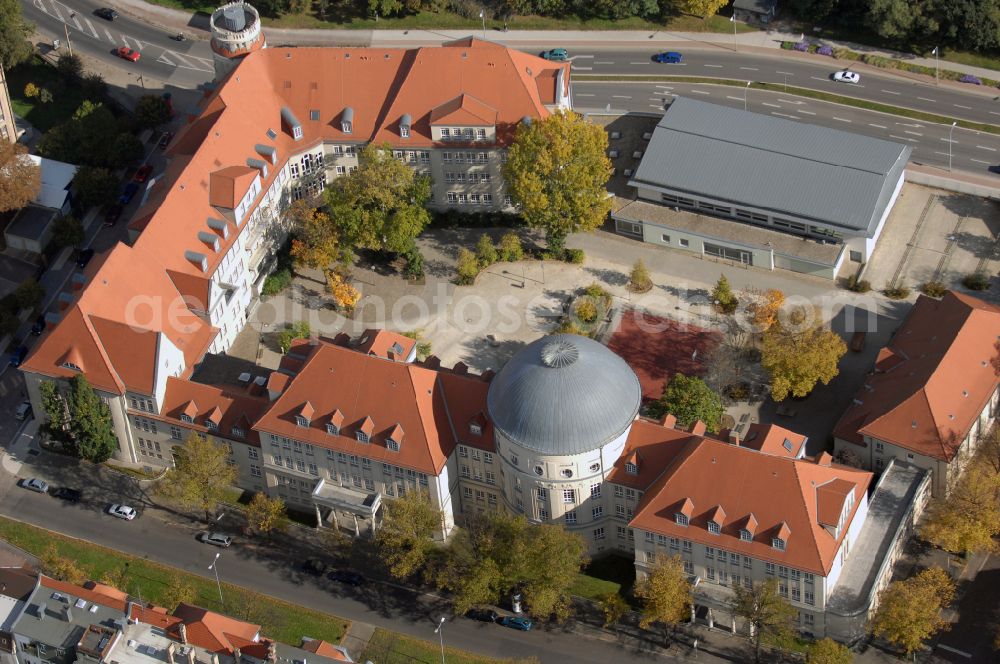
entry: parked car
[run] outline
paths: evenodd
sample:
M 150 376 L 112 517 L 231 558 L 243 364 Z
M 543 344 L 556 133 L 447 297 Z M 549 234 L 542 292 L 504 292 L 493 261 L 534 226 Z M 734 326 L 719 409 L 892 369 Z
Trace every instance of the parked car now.
M 173 132 L 165 131 L 161 136 L 158 142 L 158 146 L 161 150 L 165 150 L 171 141 L 174 135 Z
M 857 331 L 852 336 L 850 343 L 851 350 L 855 352 L 861 352 L 864 350 L 866 343 L 866 331 Z
M 494 623 L 498 621 L 500 618 L 499 614 L 495 611 L 491 609 L 479 608 L 473 608 L 466 612 L 465 616 L 477 621 Z
M 121 46 L 116 49 L 116 54 L 122 58 L 132 62 L 137 62 L 140 58 L 140 52 L 125 46 Z
M 78 503 L 82 498 L 82 493 L 78 490 L 66 487 L 60 487 L 50 491 L 50 495 L 60 499 L 72 503 Z
M 123 211 L 123 206 L 116 203 L 109 208 L 105 213 L 104 220 L 104 226 L 109 227 L 114 226 L 120 218 Z
M 47 324 L 44 313 L 37 317 L 32 326 L 31 330 L 31 334 L 35 336 L 40 336 L 47 326 Z
M 121 504 L 111 504 L 108 510 L 108 513 L 113 516 L 122 519 L 130 521 L 136 519 L 137 513 L 135 509 L 129 506 Z
M 328 566 L 325 562 L 317 558 L 309 558 L 302 562 L 301 567 L 302 571 L 308 574 L 319 577 L 326 573 Z
M 135 182 L 128 182 L 117 202 L 121 205 L 126 205 L 133 199 L 139 188 L 139 185 Z
M 832 77 L 834 81 L 856 84 L 860 82 L 860 76 L 858 73 L 848 70 L 841 70 L 833 74 Z
M 569 60 L 568 51 L 564 48 L 555 48 L 553 49 L 547 50 L 540 53 L 540 57 L 547 60 L 560 62 Z
M 76 267 L 79 269 L 84 269 L 89 262 L 94 257 L 95 251 L 90 248 L 85 248 L 78 253 L 76 261 Z
M 504 626 L 523 631 L 529 631 L 533 626 L 533 621 L 529 618 L 518 616 L 505 616 L 500 619 L 500 624 Z
M 683 62 L 683 57 L 681 53 L 672 51 L 659 53 L 654 56 L 654 60 L 659 63 L 674 64 L 679 64 Z
M 335 570 L 329 573 L 328 578 L 333 581 L 344 583 L 356 587 L 364 584 L 366 579 L 360 574 L 350 570 L 341 569 L 339 570 Z
M 232 543 L 232 537 L 219 532 L 203 532 L 199 534 L 199 539 L 204 543 L 224 548 L 229 547 Z
M 153 166 L 150 164 L 144 164 L 137 170 L 133 177 L 133 182 L 140 183 L 145 183 L 149 177 L 153 170 Z
M 49 489 L 49 485 L 45 481 L 34 478 L 23 481 L 24 488 L 40 493 L 47 493 Z
M 16 420 L 21 421 L 28 419 L 28 417 L 33 416 L 31 401 L 23 400 L 17 407 L 15 411 L 15 416 Z
M 94 11 L 95 15 L 110 21 L 114 21 L 118 18 L 118 14 L 116 10 L 106 7 L 102 7 Z
M 28 353 L 28 348 L 23 345 L 17 347 L 10 353 L 9 360 L 9 365 L 12 367 L 19 367 L 27 355 Z

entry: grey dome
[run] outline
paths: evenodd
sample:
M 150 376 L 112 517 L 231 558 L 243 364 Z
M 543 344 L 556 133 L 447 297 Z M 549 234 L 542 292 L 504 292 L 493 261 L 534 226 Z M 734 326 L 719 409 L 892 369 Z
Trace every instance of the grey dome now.
M 641 402 L 641 389 L 637 376 L 621 358 L 598 342 L 577 335 L 561 334 L 541 338 L 515 354 L 491 382 L 488 394 L 488 411 L 496 429 L 517 444 L 542 454 L 555 456 L 572 455 L 595 450 L 620 436 L 636 418 Z
M 246 12 L 242 6 L 232 5 L 223 9 L 220 23 L 223 28 L 231 32 L 239 32 L 246 28 L 247 20 Z

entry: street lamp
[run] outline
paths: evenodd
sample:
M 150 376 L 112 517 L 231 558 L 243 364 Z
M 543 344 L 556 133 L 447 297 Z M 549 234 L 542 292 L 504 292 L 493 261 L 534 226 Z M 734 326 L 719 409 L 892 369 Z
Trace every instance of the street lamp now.
M 445 655 L 443 641 L 443 625 L 446 621 L 446 617 L 442 616 L 439 620 L 438 624 L 434 632 L 439 635 L 439 639 L 441 652 L 441 664 L 445 664 Z
M 952 147 L 953 143 L 952 138 L 954 129 L 958 121 L 954 121 L 951 126 L 949 130 L 949 162 L 948 171 L 951 172 L 952 170 L 952 157 L 953 149 Z
M 748 90 L 752 83 L 752 81 L 748 81 L 744 90 L 744 111 L 748 110 L 748 104 L 747 100 Z
M 217 564 L 220 557 L 221 553 L 217 552 L 213 561 L 209 566 L 208 569 L 214 572 L 220 599 L 220 603 L 222 607 L 222 611 L 225 612 L 225 607 L 224 600 L 221 588 L 221 583 L 219 577 Z
M 939 82 L 939 47 L 936 46 L 933 50 L 933 53 L 935 57 L 935 80 L 936 86 Z
M 482 21 L 483 37 L 485 41 L 486 37 L 485 14 L 484 9 L 481 9 L 480 13 L 480 17 Z
M 730 20 L 733 25 L 734 52 L 738 51 L 737 35 L 737 31 L 735 9 L 734 10 Z

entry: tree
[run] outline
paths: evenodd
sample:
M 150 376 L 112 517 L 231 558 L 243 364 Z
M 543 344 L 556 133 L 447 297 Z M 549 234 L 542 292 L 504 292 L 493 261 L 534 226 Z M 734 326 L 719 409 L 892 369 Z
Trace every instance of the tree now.
M 512 232 L 508 232 L 503 235 L 498 246 L 500 260 L 507 262 L 516 262 L 522 260 L 524 253 L 521 241 L 517 234 Z
M 63 53 L 59 58 L 56 64 L 57 71 L 64 77 L 65 81 L 68 85 L 74 85 L 83 79 L 83 63 L 80 57 L 74 54 L 68 53 Z
M 473 284 L 480 270 L 478 259 L 474 253 L 463 247 L 459 251 L 456 267 L 457 275 L 456 282 L 460 285 L 469 285 Z
M 676 10 L 682 13 L 689 14 L 705 18 L 715 15 L 721 9 L 728 4 L 728 0 L 673 0 L 672 4 Z
M 44 573 L 50 577 L 76 585 L 80 585 L 87 580 L 86 575 L 74 559 L 60 554 L 55 544 L 50 543 L 40 557 L 41 566 Z
M 850 649 L 846 646 L 837 642 L 830 638 L 826 637 L 814 643 L 809 647 L 806 660 L 808 664 L 850 664 L 854 661 L 854 656 Z
M 54 99 L 53 95 L 49 90 L 45 88 L 40 88 L 38 96 L 39 100 L 44 104 L 51 103 Z
M 152 129 L 170 121 L 170 108 L 166 100 L 160 95 L 148 94 L 142 96 L 137 100 L 134 112 L 135 121 L 138 127 L 146 129 Z
M 325 190 L 328 211 L 336 226 L 341 242 L 346 249 L 352 251 L 357 248 L 403 253 L 413 246 L 415 239 L 429 223 L 430 215 L 423 206 L 430 196 L 430 178 L 417 175 L 414 170 L 393 157 L 391 149 L 370 144 L 361 149 L 358 169 L 337 179 Z
M 278 340 L 280 350 L 283 354 L 289 351 L 293 341 L 300 339 L 308 339 L 311 335 L 311 327 L 307 321 L 297 321 L 284 329 L 280 332 Z
M 759 290 L 751 287 L 742 291 L 739 301 L 744 306 L 749 323 L 754 333 L 765 333 L 778 319 L 778 315 L 785 301 L 784 293 L 777 289 Z
M 81 166 L 74 177 L 75 191 L 75 200 L 79 210 L 87 211 L 94 206 L 103 206 L 114 202 L 118 187 L 118 179 L 109 169 L 101 167 Z
M 236 469 L 226 463 L 228 458 L 228 448 L 193 431 L 188 436 L 183 445 L 174 447 L 175 466 L 167 474 L 161 486 L 165 494 L 187 507 L 201 509 L 204 513 L 206 522 L 210 524 L 218 504 L 225 494 L 226 489 L 234 484 L 237 474 Z
M 184 581 L 178 575 L 171 575 L 167 582 L 167 584 L 160 594 L 159 603 L 170 612 L 174 611 L 179 604 L 183 603 L 190 604 L 194 602 L 197 596 L 196 589 L 190 584 Z
M 40 305 L 45 295 L 45 289 L 33 278 L 29 277 L 19 284 L 12 294 L 16 305 L 20 308 L 34 309 Z
M 60 440 L 64 440 L 68 423 L 68 408 L 65 397 L 60 391 L 57 383 L 53 381 L 42 381 L 39 386 L 41 406 L 46 418 L 45 428 L 49 435 Z
M 247 506 L 246 515 L 250 530 L 262 535 L 272 532 L 282 532 L 287 525 L 287 511 L 284 501 L 279 497 L 270 497 L 265 493 L 257 491 Z
M 732 290 L 727 277 L 722 274 L 713 289 L 710 296 L 713 303 L 724 313 L 732 313 L 738 307 L 738 301 Z
M 114 433 L 110 410 L 108 406 L 91 387 L 84 374 L 76 374 L 70 381 L 67 401 L 69 408 L 69 429 L 71 436 L 73 450 L 78 457 L 95 463 L 102 463 L 111 457 L 118 446 L 118 440 Z
M 113 168 L 119 168 L 127 166 L 138 161 L 142 158 L 144 151 L 143 144 L 137 137 L 130 133 L 123 132 L 118 134 L 115 138 L 108 156 L 106 164 Z
M 30 98 L 34 98 L 38 97 L 40 91 L 38 87 L 32 82 L 28 82 L 25 86 L 23 93 L 25 97 Z
M 419 279 L 424 277 L 424 257 L 418 246 L 414 245 L 404 255 L 406 262 L 404 273 L 408 279 Z
M 118 167 L 125 163 L 120 161 L 120 146 L 116 147 L 116 142 L 121 132 L 118 121 L 110 111 L 101 104 L 84 100 L 71 119 L 47 131 L 39 141 L 37 146 L 38 152 L 44 156 L 73 164 Z M 141 142 L 138 147 L 141 156 L 142 148 Z M 134 152 L 134 143 L 128 148 Z
M 361 297 L 360 293 L 354 286 L 347 282 L 343 274 L 336 270 L 326 270 L 328 288 L 337 306 L 349 313 L 353 311 Z
M 629 611 L 629 605 L 621 595 L 617 592 L 610 592 L 600 598 L 599 602 L 605 617 L 604 626 L 607 627 L 616 626 L 619 622 Z
M 35 198 L 41 189 L 40 168 L 26 154 L 28 149 L 22 145 L 5 141 L 0 141 L 0 212 L 22 208 Z
M 807 326 L 801 330 L 804 313 L 793 312 L 788 325 L 778 320 L 764 335 L 761 361 L 763 368 L 768 372 L 771 382 L 771 397 L 780 402 L 789 396 L 806 397 L 818 383 L 828 384 L 839 372 L 838 366 L 840 358 L 847 352 L 846 344 L 838 334 L 819 325 Z
M 879 36 L 891 40 L 901 40 L 909 36 L 919 17 L 918 3 L 907 0 L 869 0 L 867 19 L 867 23 Z
M 774 641 L 786 638 L 792 629 L 792 622 L 796 616 L 796 610 L 779 594 L 778 579 L 770 578 L 763 582 L 755 583 L 749 589 L 742 586 L 734 586 L 734 596 L 731 601 L 730 609 L 734 617 L 741 618 L 751 627 L 751 642 L 754 648 L 755 662 L 760 663 L 762 641 Z
M 668 380 L 664 387 L 663 394 L 651 409 L 653 417 L 661 417 L 668 413 L 674 415 L 681 427 L 689 427 L 699 420 L 705 423 L 708 430 L 714 433 L 718 431 L 724 410 L 720 396 L 715 392 L 700 378 L 677 373 Z
M 433 545 L 432 535 L 443 527 L 443 515 L 440 509 L 434 506 L 423 491 L 411 490 L 402 497 L 385 502 L 383 520 L 376 536 L 376 544 L 390 574 L 396 579 L 405 580 L 424 568 Z
M 81 244 L 85 237 L 84 229 L 81 222 L 75 217 L 71 215 L 58 216 L 54 223 L 52 240 L 57 246 L 61 247 L 76 246 Z
M 127 561 L 124 565 L 106 570 L 101 576 L 99 583 L 103 584 L 128 593 L 129 591 L 129 581 L 128 577 L 129 569 Z
M 499 258 L 498 252 L 492 240 L 489 235 L 484 233 L 480 236 L 476 246 L 476 256 L 480 269 L 484 269 L 496 262 Z
M 34 31 L 34 26 L 23 18 L 20 3 L 16 0 L 0 0 L 0 66 L 9 71 L 13 67 L 28 60 L 33 52 L 33 46 L 27 39 Z
M 644 292 L 649 290 L 652 286 L 652 281 L 647 267 L 642 259 L 638 259 L 634 264 L 630 273 L 629 284 L 630 289 L 637 292 Z
M 885 592 L 870 626 L 872 633 L 904 649 L 908 656 L 921 647 L 923 642 L 948 625 L 939 613 L 954 599 L 955 585 L 951 578 L 944 570 L 935 567 L 927 569 L 912 577 L 891 583 Z
M 305 200 L 294 201 L 293 206 L 305 206 L 308 210 L 292 214 L 292 217 L 299 220 L 291 246 L 291 255 L 297 264 L 316 269 L 325 269 L 340 257 L 339 235 L 329 215 L 312 208 Z
M 936 500 L 932 505 L 920 529 L 921 536 L 937 546 L 948 551 L 967 554 L 977 551 L 991 551 L 997 549 L 993 538 L 1000 533 L 1000 475 L 994 474 L 980 456 L 968 465 L 964 474 L 945 498 Z
M 374 16 L 379 16 L 383 17 L 396 15 L 403 10 L 403 4 L 398 0 L 367 0 L 369 15 Z
M 612 200 L 605 187 L 612 170 L 607 154 L 608 142 L 606 131 L 573 112 L 553 112 L 548 118 L 518 125 L 503 171 L 508 190 L 529 226 L 543 230 L 550 250 L 555 253 L 564 252 L 566 236 L 574 232 L 590 232 L 602 224 L 610 211 Z
M 670 634 L 677 624 L 689 617 L 693 590 L 683 567 L 683 562 L 680 556 L 669 557 L 659 553 L 648 576 L 636 584 L 635 593 L 643 602 L 643 612 L 639 627 L 646 629 L 654 623 L 661 623 L 664 627 L 665 643 L 668 642 Z

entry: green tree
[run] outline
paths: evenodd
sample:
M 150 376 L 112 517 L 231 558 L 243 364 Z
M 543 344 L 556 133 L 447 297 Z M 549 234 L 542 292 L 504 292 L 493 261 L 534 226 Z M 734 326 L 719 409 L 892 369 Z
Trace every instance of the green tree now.
M 42 136 L 37 145 L 38 152 L 44 156 L 73 164 L 117 167 L 124 165 L 116 143 L 120 133 L 119 122 L 111 112 L 101 104 L 85 100 L 75 112 L 71 119 L 51 129 Z M 140 142 L 139 151 L 141 155 L 142 146 Z
M 83 62 L 79 56 L 67 52 L 60 55 L 55 67 L 66 80 L 67 85 L 74 85 L 80 82 L 83 77 Z
M 675 9 L 680 12 L 706 18 L 716 14 L 721 9 L 728 4 L 728 0 L 672 0 L 672 4 Z
M 469 285 L 473 284 L 480 270 L 478 259 L 474 253 L 463 247 L 459 251 L 456 267 L 457 274 L 456 283 L 460 285 Z
M 879 36 L 891 40 L 899 40 L 907 38 L 911 33 L 919 18 L 919 3 L 903 0 L 869 0 L 868 5 L 867 23 Z
M 104 98 L 107 93 L 107 86 L 101 74 L 95 72 L 91 72 L 84 75 L 81 86 L 85 98 L 93 100 L 98 100 Z
M 0 0 L 0 66 L 8 70 L 28 60 L 33 52 L 33 46 L 27 39 L 34 31 L 34 26 L 23 18 L 21 6 L 18 0 Z
M 496 262 L 499 258 L 498 252 L 490 236 L 484 233 L 480 236 L 476 246 L 476 256 L 480 269 L 484 269 Z
M 74 177 L 75 192 L 75 200 L 79 210 L 88 210 L 94 206 L 102 206 L 110 204 L 115 201 L 119 180 L 108 168 L 88 166 L 81 166 Z
M 53 230 L 52 241 L 59 247 L 77 246 L 81 244 L 85 238 L 84 229 L 79 219 L 71 215 L 58 216 L 53 225 Z
M 678 373 L 671 377 L 664 387 L 663 395 L 651 408 L 651 416 L 660 417 L 666 414 L 673 414 L 682 427 L 689 427 L 699 420 L 705 423 L 708 430 L 714 433 L 718 431 L 724 410 L 720 396 L 711 389 L 701 378 L 688 376 Z
M 838 334 L 819 325 L 809 325 L 805 323 L 805 313 L 798 311 L 792 313 L 787 324 L 779 320 L 768 329 L 763 338 L 761 361 L 770 378 L 772 399 L 780 402 L 789 396 L 806 397 L 818 383 L 828 384 L 839 372 L 838 366 L 840 358 L 847 352 L 846 344 Z
M 725 313 L 731 313 L 737 309 L 738 301 L 732 290 L 727 277 L 722 274 L 713 289 L 710 296 L 712 301 Z
M 49 90 L 45 88 L 40 88 L 38 97 L 41 103 L 46 104 L 51 103 L 54 99 L 53 95 Z
M 406 260 L 406 264 L 404 269 L 404 273 L 408 279 L 419 279 L 424 277 L 424 256 L 418 247 L 415 245 L 405 252 L 404 256 Z
M 943 549 L 957 553 L 970 554 L 977 551 L 992 551 L 997 548 L 993 538 L 1000 533 L 1000 476 L 992 472 L 981 455 L 977 455 L 945 498 L 935 500 L 920 528 L 920 536 Z
M 265 492 L 256 492 L 246 508 L 246 516 L 250 530 L 262 535 L 274 532 L 283 532 L 287 526 L 288 518 L 285 503 L 280 497 L 269 497 Z
M 226 490 L 236 482 L 237 473 L 235 468 L 227 464 L 229 453 L 226 446 L 209 439 L 196 432 L 190 432 L 183 445 L 174 447 L 175 466 L 167 474 L 161 484 L 162 493 L 186 507 L 199 509 L 204 512 L 206 522 L 211 524 L 214 513 Z
M 107 570 L 100 576 L 99 583 L 100 583 L 128 593 L 130 592 L 129 575 L 129 569 L 127 561 L 124 565 L 115 567 Z
M 134 112 L 134 116 L 138 127 L 146 129 L 152 129 L 164 124 L 170 120 L 170 109 L 168 103 L 161 95 L 149 94 L 141 96 L 137 101 Z
M 301 199 L 293 202 L 286 213 L 286 218 L 292 222 L 294 235 L 290 252 L 296 264 L 315 269 L 325 269 L 341 257 L 339 233 L 331 217 L 315 208 L 307 200 Z
M 797 612 L 779 593 L 778 579 L 770 578 L 763 582 L 755 582 L 750 589 L 740 586 L 734 586 L 734 595 L 730 604 L 730 610 L 735 617 L 743 619 L 752 629 L 751 642 L 754 649 L 755 662 L 761 662 L 761 646 L 764 641 L 772 642 L 786 639 L 792 630 L 792 625 Z
M 513 232 L 508 232 L 503 235 L 498 246 L 500 260 L 507 262 L 516 262 L 523 259 L 524 253 L 521 241 L 518 235 Z
M 381 17 L 393 16 L 399 14 L 403 8 L 403 4 L 398 0 L 367 0 L 369 15 Z
M 605 187 L 611 173 L 611 163 L 607 156 L 608 142 L 606 130 L 573 112 L 555 112 L 545 119 L 518 126 L 502 172 L 512 199 L 521 209 L 523 217 L 529 226 L 543 230 L 550 250 L 559 254 L 565 250 L 565 240 L 570 233 L 592 231 L 603 223 L 611 208 L 611 199 Z
M 42 571 L 50 577 L 76 585 L 84 583 L 87 579 L 85 573 L 74 559 L 60 554 L 55 544 L 50 544 L 42 554 L 40 558 Z
M 23 308 L 34 309 L 40 305 L 45 295 L 45 289 L 33 278 L 29 277 L 19 284 L 13 292 L 13 296 L 16 303 L 19 308 Z
M 652 282 L 649 271 L 642 259 L 638 259 L 634 264 L 630 273 L 629 286 L 632 290 L 639 292 L 644 292 L 649 290 L 652 286 Z
M 617 626 L 619 622 L 628 612 L 630 607 L 624 598 L 617 592 L 610 592 L 600 598 L 599 603 L 604 614 L 605 619 L 604 624 L 605 627 Z
M 0 142 L 0 212 L 22 208 L 35 198 L 41 189 L 40 168 L 26 154 L 28 149 L 22 145 L 4 140 Z
M 157 600 L 159 604 L 171 612 L 175 610 L 180 603 L 191 604 L 195 601 L 197 595 L 195 587 L 184 581 L 176 575 L 171 575 L 167 581 L 167 585 L 163 588 Z
M 95 463 L 101 463 L 109 459 L 118 447 L 118 441 L 115 435 L 109 407 L 91 387 L 83 374 L 77 374 L 70 380 L 68 397 L 69 417 L 69 430 L 71 435 L 73 452 L 79 457 Z
M 654 623 L 663 624 L 665 643 L 668 642 L 671 633 L 677 624 L 689 618 L 693 589 L 684 570 L 682 559 L 678 556 L 669 557 L 661 554 L 656 559 L 647 577 L 636 583 L 635 595 L 643 601 L 643 612 L 639 627 L 647 629 Z
M 850 664 L 854 661 L 854 656 L 850 649 L 846 646 L 837 642 L 830 638 L 826 637 L 810 645 L 807 654 L 807 664 Z
M 135 163 L 142 158 L 144 151 L 142 142 L 134 135 L 130 133 L 122 132 L 115 137 L 108 158 L 107 165 L 113 168 L 121 168 Z
M 40 383 L 39 387 L 41 406 L 46 420 L 45 425 L 48 435 L 61 441 L 65 440 L 68 423 L 68 405 L 56 382 L 47 380 Z
M 311 327 L 307 321 L 299 321 L 290 325 L 280 332 L 278 340 L 280 349 L 283 354 L 289 351 L 294 341 L 298 339 L 308 339 L 311 335 Z
M 424 205 L 430 196 L 430 178 L 417 175 L 414 170 L 392 156 L 391 149 L 370 144 L 362 148 L 359 157 L 359 167 L 353 172 L 338 178 L 326 189 L 328 211 L 336 226 L 344 249 L 366 248 L 376 251 L 403 253 L 413 246 L 415 239 L 431 220 Z
M 385 502 L 383 520 L 376 536 L 376 544 L 390 574 L 396 579 L 404 580 L 423 570 L 433 547 L 432 536 L 443 527 L 443 515 L 440 509 L 434 506 L 427 495 L 423 491 L 411 490 L 402 497 Z
M 956 587 L 952 579 L 943 569 L 933 567 L 907 579 L 891 583 L 885 592 L 870 626 L 872 633 L 904 649 L 908 656 L 921 647 L 924 642 L 942 629 L 946 629 L 949 623 L 941 618 L 941 610 L 952 602 Z

